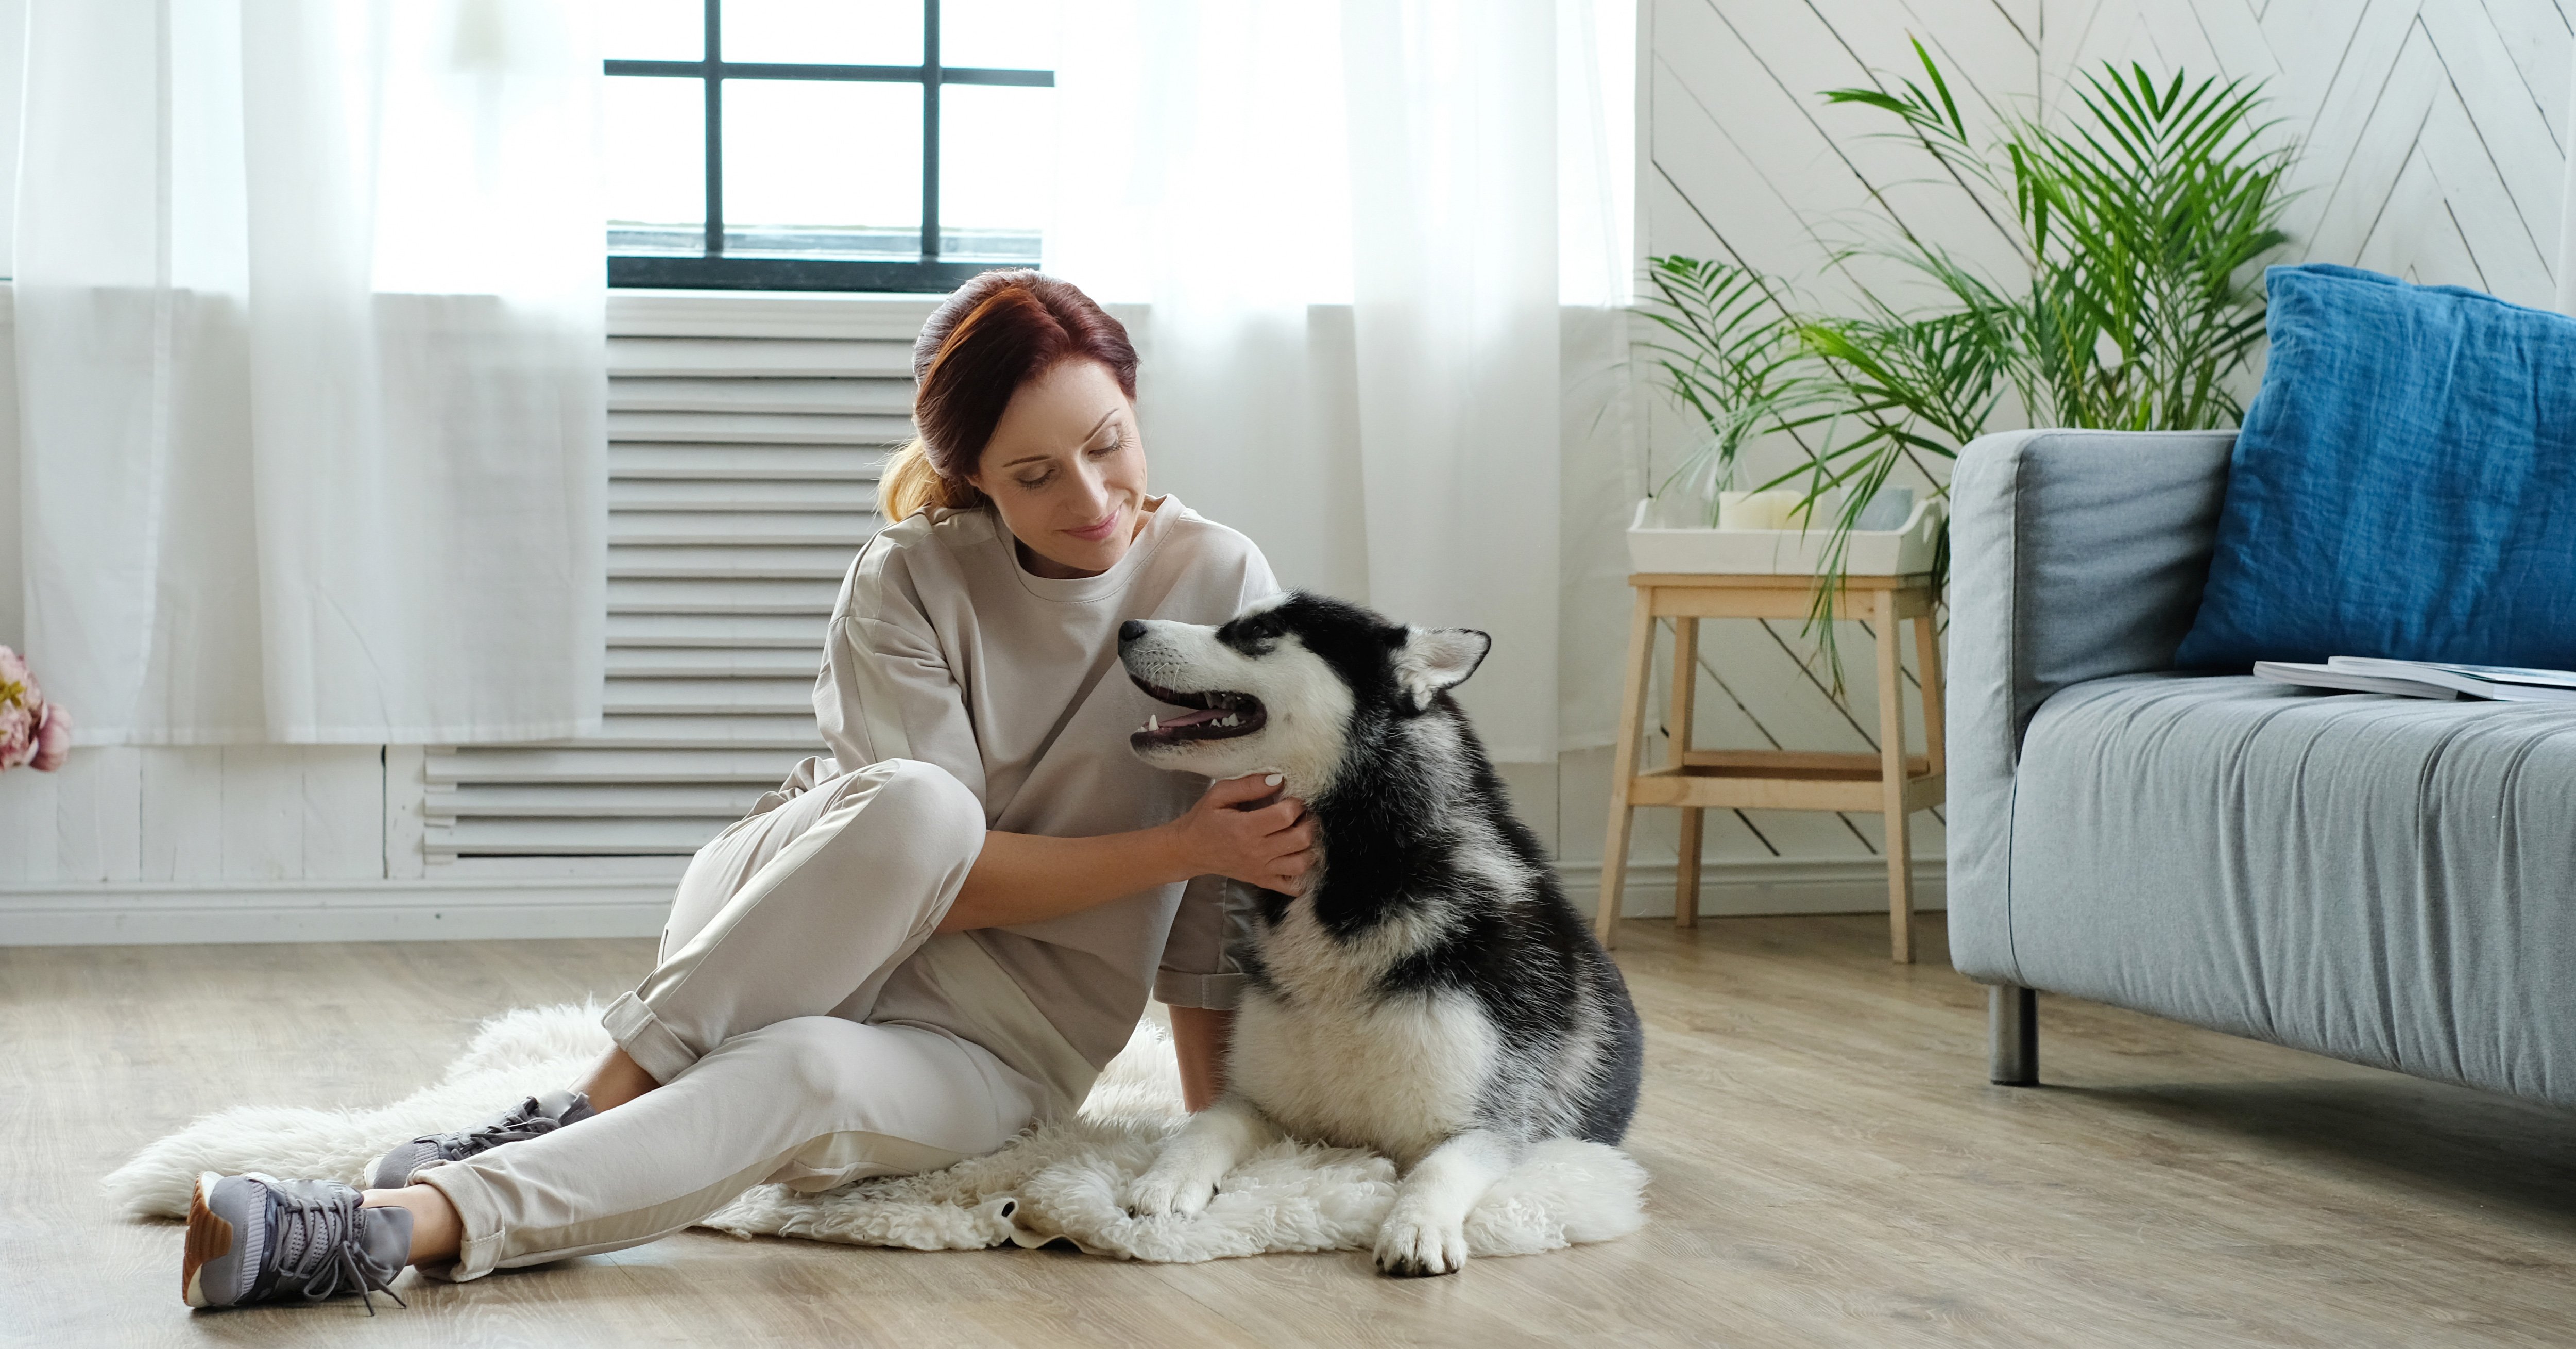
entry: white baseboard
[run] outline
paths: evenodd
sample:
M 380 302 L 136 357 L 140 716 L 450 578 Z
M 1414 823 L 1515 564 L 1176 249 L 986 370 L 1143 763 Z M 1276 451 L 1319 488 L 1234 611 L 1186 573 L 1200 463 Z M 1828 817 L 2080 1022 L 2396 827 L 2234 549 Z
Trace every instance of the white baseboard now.
M 1807 860 L 1781 859 L 1703 863 L 1700 910 L 1704 916 L 1885 912 L 1888 906 L 1886 865 L 1878 860 Z M 1631 865 L 1627 871 L 1621 912 L 1628 917 L 1670 917 L 1673 913 L 1678 868 L 1671 862 Z M 1915 906 L 1918 911 L 1939 911 L 1946 907 L 1946 868 L 1942 859 L 1917 857 L 1914 862 Z M 1558 869 L 1569 898 L 1588 916 L 1598 903 L 1601 867 L 1597 862 L 1561 863 Z
M 0 889 L 0 946 L 510 939 L 651 936 L 660 932 L 673 893 L 670 876 L 521 877 L 488 876 L 326 882 L 112 883 Z M 1885 869 L 1875 861 L 1772 860 L 1704 863 L 1701 912 L 1711 916 L 1885 911 Z M 1671 916 L 1675 879 L 1673 863 L 1632 865 L 1628 873 L 1624 911 L 1630 917 Z M 1597 899 L 1598 864 L 1576 863 L 1559 867 L 1568 896 L 1588 915 Z M 1937 859 L 1916 860 L 1917 908 L 1944 908 L 1943 867 Z
M 117 883 L 0 890 L 0 946 L 512 939 L 657 935 L 669 910 L 673 888 L 667 878 L 501 878 L 319 882 Z

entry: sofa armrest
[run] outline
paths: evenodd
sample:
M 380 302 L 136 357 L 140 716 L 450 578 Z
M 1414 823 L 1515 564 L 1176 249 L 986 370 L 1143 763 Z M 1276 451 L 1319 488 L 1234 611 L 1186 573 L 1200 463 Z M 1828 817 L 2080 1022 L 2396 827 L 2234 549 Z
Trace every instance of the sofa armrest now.
M 2167 669 L 2198 608 L 2223 500 L 2235 432 L 2136 432 L 2033 430 L 1982 437 L 1964 449 L 1953 476 L 1948 711 L 1948 902 L 1952 964 L 1975 979 L 2019 983 L 2010 943 L 2009 858 L 2013 776 L 2024 731 L 2041 702 L 2070 685 L 2115 675 Z

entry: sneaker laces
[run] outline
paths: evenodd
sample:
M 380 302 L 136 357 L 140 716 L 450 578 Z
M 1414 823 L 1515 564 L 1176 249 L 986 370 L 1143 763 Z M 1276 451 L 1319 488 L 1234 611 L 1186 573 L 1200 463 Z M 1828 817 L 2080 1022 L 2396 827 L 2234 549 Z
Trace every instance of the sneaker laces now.
M 541 1113 L 540 1102 L 530 1096 L 518 1110 L 498 1121 L 465 1131 L 429 1136 L 421 1139 L 438 1149 L 442 1157 L 454 1162 L 505 1143 L 521 1141 L 551 1132 L 563 1126 L 564 1121 Z
M 373 1317 L 372 1291 L 385 1291 L 400 1306 L 408 1306 L 390 1287 L 392 1276 L 381 1274 L 364 1259 L 362 1195 L 343 1186 L 335 1193 L 319 1197 L 302 1197 L 272 1186 L 267 1193 L 278 1208 L 275 1236 L 279 1257 L 276 1266 L 279 1276 L 300 1281 L 301 1297 L 312 1302 L 334 1297 L 354 1285 L 362 1295 L 369 1315 Z

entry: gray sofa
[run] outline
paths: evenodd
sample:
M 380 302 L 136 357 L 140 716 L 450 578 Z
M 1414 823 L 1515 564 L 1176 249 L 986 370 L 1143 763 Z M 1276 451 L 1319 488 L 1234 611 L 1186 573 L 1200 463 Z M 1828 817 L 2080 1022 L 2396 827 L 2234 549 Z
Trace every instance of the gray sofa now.
M 2549 1101 L 2576 1104 L 2576 709 L 2312 693 L 2238 676 L 2182 676 L 2169 667 L 2199 602 L 2225 487 L 2233 434 L 2036 431 L 1980 438 L 1954 472 L 1948 819 L 1950 949 L 1957 969 L 1990 985 L 1995 1081 L 2037 1081 L 2036 988 L 2356 1061 Z

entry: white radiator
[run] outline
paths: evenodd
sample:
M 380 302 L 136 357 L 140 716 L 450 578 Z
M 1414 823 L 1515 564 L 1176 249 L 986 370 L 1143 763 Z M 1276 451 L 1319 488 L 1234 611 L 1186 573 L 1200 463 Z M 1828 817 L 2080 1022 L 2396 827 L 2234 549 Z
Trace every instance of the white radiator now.
M 609 304 L 610 537 L 604 725 L 598 735 L 533 745 L 430 747 L 421 760 L 422 852 L 425 873 L 564 874 L 668 870 L 743 812 L 802 756 L 822 751 L 810 699 L 830 609 L 850 560 L 881 524 L 874 505 L 878 475 L 890 448 L 910 437 L 910 347 L 933 297 L 768 296 L 617 292 Z

